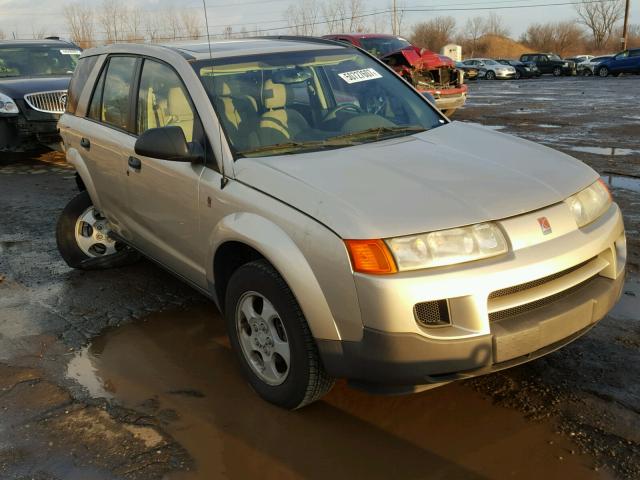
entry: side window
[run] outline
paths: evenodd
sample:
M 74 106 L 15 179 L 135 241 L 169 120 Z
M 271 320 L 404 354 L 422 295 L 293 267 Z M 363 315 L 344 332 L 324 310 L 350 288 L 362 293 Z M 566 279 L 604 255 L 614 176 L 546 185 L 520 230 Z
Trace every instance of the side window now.
M 93 119 L 126 131 L 132 131 L 132 125 L 130 125 L 131 112 L 130 107 L 130 93 L 136 69 L 136 57 L 111 57 L 108 64 L 103 71 L 94 92 L 90 107 L 89 117 Z
M 137 129 L 139 134 L 149 129 L 170 126 L 177 126 L 182 129 L 188 142 L 192 142 L 194 138 L 194 125 L 196 116 L 188 95 L 180 79 L 173 69 L 159 62 L 145 60 L 140 81 L 137 112 Z
M 75 114 L 79 99 L 90 75 L 97 61 L 98 57 L 99 56 L 83 57 L 78 62 L 75 72 L 70 82 L 67 98 L 66 107 L 66 112 L 70 114 Z
M 629 52 L 629 56 L 632 57 L 640 57 L 640 49 L 635 49 L 637 50 L 630 50 Z

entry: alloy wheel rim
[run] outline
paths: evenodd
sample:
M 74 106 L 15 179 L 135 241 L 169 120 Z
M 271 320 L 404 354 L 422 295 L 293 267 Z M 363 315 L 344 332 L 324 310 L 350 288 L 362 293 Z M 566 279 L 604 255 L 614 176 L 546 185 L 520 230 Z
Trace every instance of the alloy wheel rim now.
M 77 219 L 75 227 L 75 237 L 76 243 L 83 253 L 91 258 L 102 257 L 116 253 L 118 250 L 118 246 L 115 240 L 110 237 L 110 230 L 109 222 L 102 216 L 98 210 L 91 206 L 84 211 Z
M 289 375 L 291 358 L 291 351 L 287 333 L 280 316 L 270 301 L 261 294 L 252 291 L 244 293 L 237 304 L 236 313 L 236 332 L 243 355 L 253 372 L 265 383 L 272 386 L 282 385 Z

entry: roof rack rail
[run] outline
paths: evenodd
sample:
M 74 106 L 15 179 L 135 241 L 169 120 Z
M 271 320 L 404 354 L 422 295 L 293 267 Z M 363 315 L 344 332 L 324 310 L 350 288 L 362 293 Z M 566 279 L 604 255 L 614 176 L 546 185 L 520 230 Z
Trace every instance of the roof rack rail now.
M 335 45 L 345 47 L 351 46 L 345 43 L 329 39 L 325 39 L 317 37 L 307 36 L 285 35 L 274 35 L 266 36 L 257 36 L 251 38 L 259 39 L 282 40 L 298 41 L 303 42 L 322 44 L 329 45 Z
M 58 36 L 49 36 L 44 38 L 46 39 L 44 40 L 55 40 L 59 41 L 60 39 L 60 37 Z

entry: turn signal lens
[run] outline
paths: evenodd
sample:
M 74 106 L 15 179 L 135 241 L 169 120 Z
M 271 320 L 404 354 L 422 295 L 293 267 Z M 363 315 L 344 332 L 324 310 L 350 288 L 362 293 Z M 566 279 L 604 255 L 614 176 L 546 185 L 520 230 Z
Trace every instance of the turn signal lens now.
M 349 253 L 354 271 L 368 274 L 381 275 L 395 273 L 397 270 L 394 260 L 385 243 L 381 240 L 344 240 Z

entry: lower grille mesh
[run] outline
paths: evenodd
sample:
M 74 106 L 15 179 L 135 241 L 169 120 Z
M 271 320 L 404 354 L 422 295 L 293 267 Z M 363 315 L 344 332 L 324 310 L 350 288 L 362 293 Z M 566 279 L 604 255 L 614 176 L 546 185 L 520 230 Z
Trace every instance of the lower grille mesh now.
M 592 277 L 568 289 L 550 296 L 526 304 L 500 311 L 494 312 L 489 314 L 489 321 L 497 321 L 516 316 L 546 306 L 572 294 L 586 286 L 596 278 Z
M 450 323 L 448 307 L 446 299 L 437 301 L 422 302 L 414 305 L 414 314 L 417 321 L 421 324 L 428 327 L 449 325 Z

